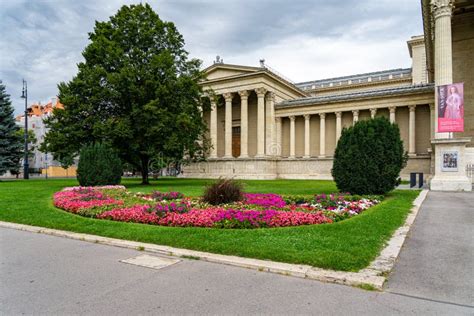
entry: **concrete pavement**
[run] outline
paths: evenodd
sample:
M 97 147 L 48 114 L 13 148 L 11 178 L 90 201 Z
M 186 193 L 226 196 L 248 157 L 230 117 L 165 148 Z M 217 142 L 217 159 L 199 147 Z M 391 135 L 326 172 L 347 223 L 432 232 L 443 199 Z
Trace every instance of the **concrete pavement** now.
M 65 315 L 77 314 L 98 315 L 155 314 L 370 314 L 429 314 L 472 315 L 474 309 L 464 304 L 460 305 L 383 292 L 372 292 L 345 286 L 283 276 L 206 262 L 183 259 L 180 263 L 158 270 L 122 263 L 118 261 L 144 254 L 142 252 L 44 235 L 0 228 L 0 315 L 34 314 Z
M 387 291 L 436 300 L 460 304 L 474 305 L 474 193 L 434 192 L 430 190 L 413 225 L 392 273 L 388 279 Z

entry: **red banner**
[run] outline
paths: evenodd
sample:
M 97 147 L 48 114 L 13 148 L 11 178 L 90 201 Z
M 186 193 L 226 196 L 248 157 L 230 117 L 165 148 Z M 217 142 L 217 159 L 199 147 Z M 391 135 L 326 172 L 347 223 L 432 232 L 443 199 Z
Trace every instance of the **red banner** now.
M 438 86 L 438 128 L 437 132 L 464 132 L 464 112 L 463 83 L 455 83 L 451 84 Z

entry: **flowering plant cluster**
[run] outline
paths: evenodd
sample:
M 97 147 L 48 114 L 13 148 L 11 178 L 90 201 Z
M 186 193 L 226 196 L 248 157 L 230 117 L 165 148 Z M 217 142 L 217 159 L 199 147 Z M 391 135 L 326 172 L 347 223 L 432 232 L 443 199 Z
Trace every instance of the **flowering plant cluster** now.
M 152 208 L 148 205 L 137 205 L 132 207 L 124 208 L 119 208 L 104 212 L 98 215 L 97 214 L 97 218 L 102 219 L 111 219 L 116 221 L 131 222 L 150 224 L 157 224 L 158 218 L 155 213 L 150 213 L 148 209 Z
M 326 195 L 324 194 L 315 196 L 314 201 L 311 206 L 329 211 L 344 218 L 359 214 L 363 211 L 379 203 L 382 198 L 381 196 L 373 196 L 369 198 L 364 198 L 360 196 L 352 196 L 347 193 L 341 194 L 334 194 Z
M 244 228 L 282 227 L 331 223 L 357 215 L 380 201 L 381 197 L 363 197 L 346 194 L 315 195 L 313 198 L 303 197 L 284 198 L 278 194 L 246 193 L 242 201 L 231 204 L 223 204 L 216 206 L 212 206 L 201 201 L 191 199 L 178 192 L 160 192 L 156 191 L 149 195 L 128 193 L 120 186 L 108 187 L 82 187 L 68 188 L 54 195 L 54 205 L 65 210 L 83 215 L 88 215 L 103 219 L 168 226 L 185 227 Z
M 244 204 L 251 205 L 255 205 L 265 207 L 275 207 L 279 208 L 283 207 L 287 204 L 286 203 L 283 198 L 279 195 L 270 193 L 266 194 L 260 193 L 248 193 L 244 195 Z
M 310 213 L 304 212 L 291 212 L 272 210 L 265 210 L 261 211 L 253 210 L 239 210 L 219 208 L 218 207 L 206 209 L 193 209 L 187 213 L 168 212 L 161 216 L 153 211 L 150 206 L 140 206 L 140 207 L 116 209 L 102 213 L 97 217 L 100 218 L 121 221 L 154 224 L 166 226 L 173 226 L 184 227 L 188 226 L 201 227 L 234 228 L 253 228 L 294 226 L 330 223 L 333 221 L 324 215 L 323 212 Z
M 81 209 L 87 209 L 109 205 L 114 205 L 118 206 L 123 204 L 123 201 L 112 198 L 108 196 L 99 190 L 94 189 L 90 188 L 81 187 L 77 187 L 74 189 L 65 190 L 55 193 L 53 198 L 55 206 L 62 209 L 75 213 L 79 213 Z
M 184 198 L 184 194 L 175 191 L 167 192 L 153 191 L 149 196 L 154 200 L 158 201 L 169 200 L 175 200 Z
M 191 203 L 189 199 L 181 199 L 183 200 L 167 202 L 162 202 L 155 205 L 152 209 L 156 214 L 160 216 L 164 216 L 167 213 L 172 212 L 181 213 L 185 213 L 191 210 Z
M 87 187 L 78 186 L 64 188 L 62 191 L 74 191 L 82 189 L 104 190 L 126 190 L 126 187 L 122 185 L 107 185 L 103 186 Z

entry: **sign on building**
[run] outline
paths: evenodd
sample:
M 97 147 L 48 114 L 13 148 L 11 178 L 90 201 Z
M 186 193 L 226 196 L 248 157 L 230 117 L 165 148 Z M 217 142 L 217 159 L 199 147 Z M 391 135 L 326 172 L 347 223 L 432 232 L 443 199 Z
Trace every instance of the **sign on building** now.
M 438 128 L 437 132 L 464 132 L 464 97 L 463 83 L 453 83 L 455 84 L 442 85 L 438 86 Z

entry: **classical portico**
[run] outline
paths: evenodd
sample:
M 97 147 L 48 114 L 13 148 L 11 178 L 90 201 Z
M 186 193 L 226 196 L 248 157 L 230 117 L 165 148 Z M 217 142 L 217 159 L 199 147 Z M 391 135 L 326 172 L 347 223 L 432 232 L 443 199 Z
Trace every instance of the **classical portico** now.
M 307 95 L 291 83 L 263 67 L 249 67 L 223 64 L 218 62 L 207 69 L 208 79 L 204 88 L 210 99 L 211 111 L 202 113 L 209 127 L 209 139 L 212 145 L 209 155 L 210 161 L 214 160 L 251 159 L 265 159 L 278 156 L 281 150 L 277 145 L 279 127 L 277 123 L 275 112 L 275 103 L 290 99 L 300 98 Z
M 239 158 L 243 159 L 250 158 L 263 158 L 277 155 L 276 144 L 275 129 L 276 131 L 274 102 L 275 98 L 275 93 L 264 87 L 258 87 L 251 90 L 243 90 L 221 93 L 214 93 L 211 99 L 211 110 L 209 114 L 209 136 L 212 146 L 209 158 L 214 159 L 220 158 L 227 159 Z M 219 106 L 222 102 L 225 111 L 219 110 Z M 223 143 L 218 135 L 224 135 Z M 220 148 L 222 145 L 224 147 L 223 156 Z M 251 117 L 249 120 L 249 106 Z M 223 124 L 219 124 L 219 119 L 223 122 Z M 219 111 L 224 113 L 219 115 Z M 218 127 L 223 125 L 223 129 Z M 249 143 L 251 147 L 249 152 Z

